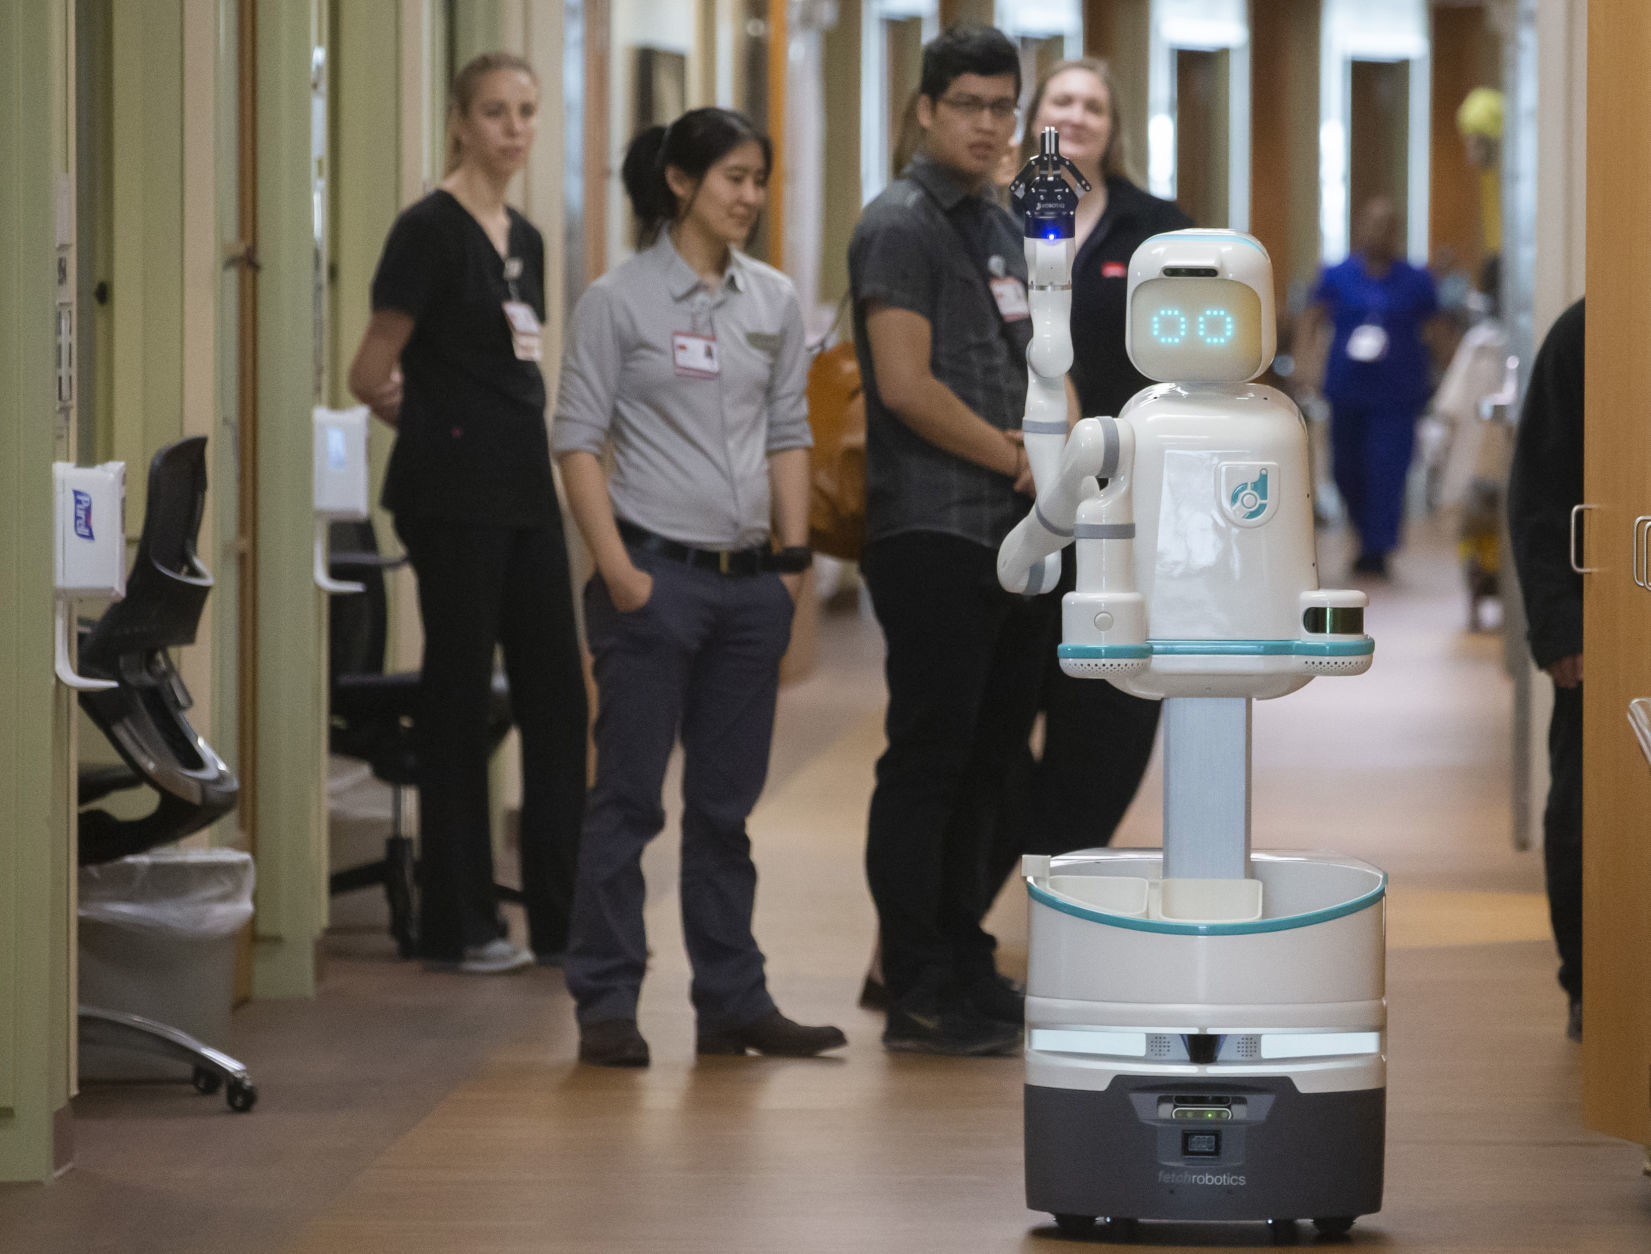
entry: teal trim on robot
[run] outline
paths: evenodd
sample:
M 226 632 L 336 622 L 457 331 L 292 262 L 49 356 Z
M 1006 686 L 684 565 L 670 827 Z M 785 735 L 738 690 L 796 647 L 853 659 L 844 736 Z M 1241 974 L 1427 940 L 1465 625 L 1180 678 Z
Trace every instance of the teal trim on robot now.
M 1379 884 L 1367 893 L 1338 905 L 1296 915 L 1228 923 L 1180 923 L 1169 920 L 1144 918 L 1099 911 L 1062 898 L 1027 879 L 1027 888 L 1032 899 L 1057 911 L 1078 918 L 1128 930 L 1183 936 L 1232 936 L 1278 932 L 1314 926 L 1357 913 L 1374 905 L 1385 897 L 1387 874 L 1382 872 Z
M 1242 233 L 1238 233 L 1218 235 L 1211 233 L 1195 233 L 1190 232 L 1176 232 L 1176 239 L 1178 243 L 1183 240 L 1198 239 L 1207 240 L 1217 243 L 1240 243 L 1254 248 L 1267 257 L 1265 247 L 1258 241 Z
M 1061 644 L 1058 648 L 1059 658 L 1086 659 L 1135 659 L 1152 656 L 1289 656 L 1312 657 L 1359 657 L 1373 655 L 1374 640 L 1367 637 L 1360 640 L 1335 641 L 1271 640 L 1150 640 L 1143 645 Z
M 1060 658 L 1109 659 L 1142 659 L 1152 657 L 1153 650 L 1150 644 L 1088 645 L 1077 645 L 1061 644 L 1056 652 Z

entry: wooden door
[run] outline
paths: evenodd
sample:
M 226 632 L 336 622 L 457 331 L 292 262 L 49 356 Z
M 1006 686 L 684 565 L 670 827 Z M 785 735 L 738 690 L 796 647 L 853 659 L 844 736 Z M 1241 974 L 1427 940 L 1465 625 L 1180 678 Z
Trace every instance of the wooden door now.
M 1230 137 L 1229 102 L 1230 53 L 1227 49 L 1212 50 L 1177 49 L 1175 55 L 1176 91 L 1176 201 L 1198 226 L 1223 229 L 1229 226 L 1229 159 Z
M 1643 330 L 1651 324 L 1651 237 L 1643 227 L 1651 213 L 1651 168 L 1623 152 L 1622 138 L 1651 131 L 1651 79 L 1644 71 L 1651 46 L 1651 8 L 1641 0 L 1591 0 L 1588 22 L 1587 295 L 1585 500 L 1596 507 L 1585 514 L 1584 564 L 1596 570 L 1585 578 L 1584 787 L 1584 1115 L 1589 1127 L 1637 1142 L 1651 1141 L 1651 771 L 1625 721 L 1629 701 L 1651 694 L 1651 594 L 1634 584 L 1633 537 L 1635 517 L 1651 513 L 1651 358 Z
M 1353 60 L 1350 64 L 1349 139 L 1349 206 L 1355 222 L 1364 205 L 1377 196 L 1391 200 L 1397 213 L 1398 240 L 1407 239 L 1408 196 L 1410 63 L 1405 61 L 1377 61 Z

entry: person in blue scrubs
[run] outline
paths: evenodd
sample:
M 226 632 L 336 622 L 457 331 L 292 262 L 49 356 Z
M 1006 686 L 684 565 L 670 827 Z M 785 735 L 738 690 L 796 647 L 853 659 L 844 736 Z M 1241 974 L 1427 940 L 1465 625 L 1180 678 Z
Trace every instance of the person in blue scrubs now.
M 1399 253 L 1398 215 L 1390 198 L 1376 197 L 1362 207 L 1355 226 L 1353 254 L 1342 263 L 1325 269 L 1315 290 L 1306 334 L 1310 337 L 1318 320 L 1327 318 L 1334 329 L 1325 368 L 1323 392 L 1331 407 L 1330 441 L 1334 479 L 1361 545 L 1353 571 L 1385 576 L 1389 554 L 1398 547 L 1406 476 L 1414 452 L 1416 423 L 1432 390 L 1431 368 L 1423 330 L 1439 310 L 1434 281 L 1426 270 L 1410 265 Z

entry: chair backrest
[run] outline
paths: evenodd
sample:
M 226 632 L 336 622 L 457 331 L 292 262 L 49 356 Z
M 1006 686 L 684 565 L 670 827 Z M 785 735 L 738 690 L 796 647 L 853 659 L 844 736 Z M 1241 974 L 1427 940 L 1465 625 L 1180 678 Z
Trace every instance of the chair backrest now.
M 110 860 L 177 840 L 201 829 L 235 807 L 239 784 L 230 769 L 184 717 L 190 700 L 166 650 L 192 643 L 212 579 L 195 555 L 206 490 L 205 437 L 192 437 L 159 450 L 150 464 L 145 520 L 126 598 L 112 604 L 86 634 L 79 656 L 83 672 L 117 679 L 115 688 L 81 692 L 80 704 L 114 746 L 131 773 L 131 783 L 143 782 L 158 794 L 155 810 L 139 818 L 119 818 L 102 809 L 81 809 L 79 861 L 84 865 Z M 93 786 L 89 800 L 107 790 Z
M 379 553 L 375 531 L 371 520 L 332 522 L 329 528 L 329 548 L 333 556 L 329 572 L 335 578 L 359 583 L 365 588 L 362 593 L 333 595 L 329 599 L 329 686 L 335 685 L 341 676 L 384 673 L 387 642 L 387 597 L 383 568 L 374 560 L 354 561 L 350 558 L 378 559 Z
M 81 661 L 88 674 L 114 676 L 121 656 L 193 643 L 203 606 L 214 580 L 196 556 L 196 545 L 206 494 L 205 436 L 186 438 L 159 450 L 150 462 L 145 519 L 125 598 L 110 605 L 81 648 Z

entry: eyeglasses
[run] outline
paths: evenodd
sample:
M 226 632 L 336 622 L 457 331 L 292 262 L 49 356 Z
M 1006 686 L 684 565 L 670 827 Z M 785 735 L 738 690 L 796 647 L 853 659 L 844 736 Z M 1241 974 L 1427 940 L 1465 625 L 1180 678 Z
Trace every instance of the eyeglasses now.
M 945 104 L 967 117 L 977 117 L 983 113 L 989 113 L 994 122 L 1007 122 L 1018 116 L 1020 110 L 1014 98 L 1005 97 L 989 100 L 974 95 L 940 96 L 939 103 Z

